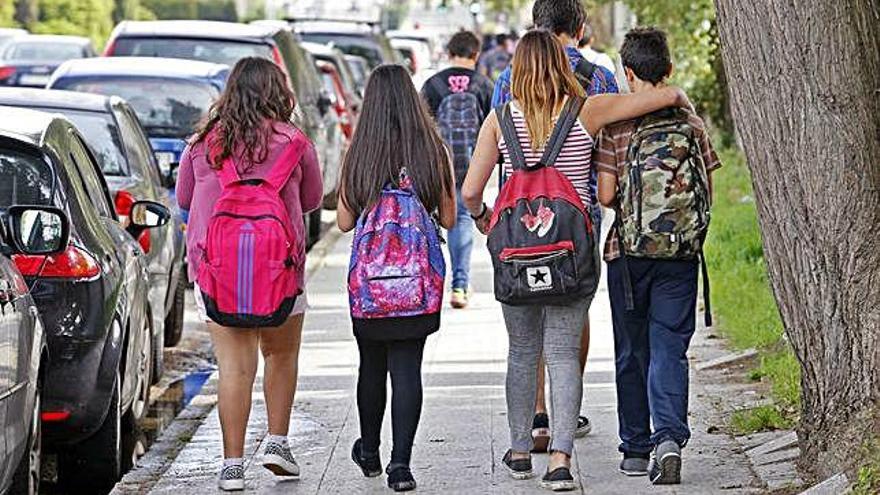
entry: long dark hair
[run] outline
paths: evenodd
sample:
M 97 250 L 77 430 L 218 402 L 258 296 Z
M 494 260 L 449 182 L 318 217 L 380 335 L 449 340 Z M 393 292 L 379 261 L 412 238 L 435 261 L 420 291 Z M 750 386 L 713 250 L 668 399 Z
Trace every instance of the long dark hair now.
M 383 65 L 376 68 L 370 76 L 365 92 L 361 115 L 349 149 L 345 157 L 341 174 L 343 190 L 340 200 L 357 216 L 376 203 L 383 187 L 390 182 L 397 184 L 401 168 L 406 167 L 419 198 L 430 213 L 439 208 L 443 193 L 449 191 L 454 187 L 450 169 L 448 152 L 424 103 L 415 88 L 408 72 L 400 65 Z
M 295 96 L 288 84 L 285 73 L 272 61 L 257 57 L 246 57 L 236 63 L 230 74 L 224 91 L 212 106 L 206 118 L 197 131 L 194 143 L 208 139 L 208 160 L 212 168 L 219 169 L 224 161 L 238 151 L 247 162 L 246 168 L 266 160 L 269 152 L 268 140 L 276 133 L 274 123 L 289 122 L 296 106 Z

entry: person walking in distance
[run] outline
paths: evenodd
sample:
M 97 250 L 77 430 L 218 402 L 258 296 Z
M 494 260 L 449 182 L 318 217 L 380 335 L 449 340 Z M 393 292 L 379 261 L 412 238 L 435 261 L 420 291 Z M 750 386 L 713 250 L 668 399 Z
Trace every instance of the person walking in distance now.
M 581 0 L 536 0 L 532 11 L 535 27 L 548 30 L 555 35 L 564 48 L 569 64 L 570 69 L 588 96 L 618 92 L 618 88 L 612 73 L 603 67 L 589 63 L 577 49 L 577 41 L 583 37 L 587 20 L 586 11 Z M 538 395 L 536 400 L 532 434 L 535 438 L 535 452 L 545 452 L 550 442 L 549 429 L 549 421 L 545 396 L 545 367 L 542 359 L 537 367 L 538 381 Z M 493 96 L 493 108 L 511 100 L 511 69 L 507 69 L 497 80 Z M 590 210 L 592 221 L 597 226 L 601 225 L 601 208 L 596 198 L 596 177 L 593 173 L 589 178 L 590 184 Z M 580 359 L 582 373 L 585 368 L 588 355 L 590 339 L 589 316 L 584 325 L 581 342 Z M 592 428 L 589 418 L 584 415 L 579 415 L 577 421 L 576 437 L 588 435 Z M 600 228 L 594 228 L 597 263 L 600 257 L 598 248 Z
M 473 221 L 468 214 L 461 201 L 460 188 L 466 174 L 482 123 L 491 110 L 491 101 L 493 86 L 490 80 L 474 70 L 480 51 L 480 39 L 472 32 L 462 30 L 453 35 L 446 48 L 451 66 L 428 79 L 422 88 L 421 93 L 437 123 L 441 135 L 452 153 L 455 173 L 458 216 L 454 227 L 448 231 L 448 245 L 452 270 L 452 291 L 450 301 L 453 308 L 464 308 L 468 305 L 471 251 L 473 246 Z
M 278 476 L 297 477 L 300 471 L 287 442 L 289 422 L 297 382 L 298 358 L 304 314 L 308 304 L 304 289 L 305 237 L 303 215 L 321 206 L 323 186 L 315 148 L 305 135 L 289 122 L 297 103 L 284 74 L 275 64 L 262 58 L 251 57 L 240 60 L 231 71 L 226 87 L 182 157 L 176 191 L 180 207 L 190 211 L 187 238 L 190 278 L 195 281 L 195 298 L 200 318 L 208 323 L 219 368 L 219 411 L 223 437 L 223 464 L 218 482 L 221 490 L 244 490 L 243 449 L 259 352 L 265 360 L 263 387 L 268 415 L 268 430 L 262 464 Z
M 665 88 L 632 95 L 597 95 L 585 100 L 585 92 L 572 72 L 560 41 L 549 31 L 536 30 L 524 35 L 514 56 L 512 77 L 513 101 L 491 112 L 483 125 L 471 165 L 462 188 L 463 201 L 482 232 L 488 232 L 488 244 L 494 267 L 495 296 L 501 303 L 509 340 L 506 394 L 511 446 L 501 461 L 516 480 L 533 476 L 530 452 L 536 443 L 531 431 L 537 388 L 536 366 L 542 353 L 549 369 L 553 417 L 548 468 L 541 485 L 554 491 L 573 490 L 576 486 L 570 467 L 583 383 L 579 355 L 582 331 L 599 279 L 599 261 L 595 256 L 593 225 L 589 216 L 592 139 L 603 126 L 672 105 L 690 104 L 679 89 Z M 483 192 L 500 155 L 508 179 L 500 191 L 495 210 L 483 203 Z
M 421 364 L 426 337 L 439 329 L 445 273 L 445 267 L 436 218 L 444 228 L 452 229 L 456 218 L 456 192 L 450 156 L 406 69 L 397 65 L 383 65 L 373 71 L 366 89 L 360 120 L 342 168 L 337 215 L 337 226 L 344 232 L 354 230 L 348 284 L 351 317 L 360 357 L 357 397 L 361 436 L 352 447 L 351 457 L 366 477 L 381 476 L 382 468 L 379 452 L 382 422 L 386 405 L 386 381 L 390 372 L 392 389 L 391 403 L 393 440 L 391 459 L 386 469 L 388 486 L 395 491 L 408 491 L 417 488 L 410 467 L 411 454 L 422 406 Z

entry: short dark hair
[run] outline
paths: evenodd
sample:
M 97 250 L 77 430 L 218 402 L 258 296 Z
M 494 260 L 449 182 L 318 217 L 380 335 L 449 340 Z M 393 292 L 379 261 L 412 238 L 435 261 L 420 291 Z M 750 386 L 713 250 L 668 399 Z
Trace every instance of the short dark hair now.
M 577 36 L 587 19 L 586 10 L 581 0 L 536 0 L 532 10 L 533 22 L 536 28 L 546 29 L 557 35 L 566 34 L 573 37 Z
M 465 30 L 460 30 L 451 37 L 447 45 L 447 51 L 450 56 L 466 58 L 474 58 L 480 53 L 481 43 L 479 39 L 473 32 Z
M 494 39 L 496 45 L 502 46 L 510 39 L 511 39 L 509 35 L 506 33 L 501 33 L 496 35 Z
M 665 32 L 653 27 L 638 27 L 631 30 L 626 34 L 620 53 L 623 66 L 632 70 L 637 78 L 655 84 L 659 83 L 669 75 L 671 64 L 671 57 Z

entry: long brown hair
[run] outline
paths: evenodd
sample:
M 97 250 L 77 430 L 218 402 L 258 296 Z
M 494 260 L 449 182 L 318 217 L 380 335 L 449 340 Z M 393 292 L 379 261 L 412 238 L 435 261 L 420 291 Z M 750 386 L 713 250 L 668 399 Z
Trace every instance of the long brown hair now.
M 212 168 L 219 169 L 224 161 L 236 152 L 246 161 L 245 170 L 255 163 L 266 161 L 269 151 L 268 141 L 275 132 L 274 123 L 289 122 L 296 106 L 295 96 L 288 84 L 285 73 L 272 61 L 258 57 L 246 57 L 236 63 L 230 74 L 224 91 L 213 105 L 197 132 L 194 142 L 198 143 L 208 138 L 208 160 Z
M 443 192 L 454 188 L 447 149 L 425 105 L 416 90 L 408 72 L 400 65 L 383 65 L 376 68 L 370 76 L 365 92 L 361 115 L 349 149 L 345 157 L 341 173 L 343 189 L 340 200 L 357 216 L 375 204 L 384 186 L 389 183 L 397 184 L 401 168 L 406 167 L 418 196 L 430 213 L 439 208 Z
M 576 96 L 585 97 L 585 91 L 578 82 L 571 69 L 570 63 L 562 45 L 554 35 L 546 30 L 538 29 L 529 32 L 520 40 L 512 61 L 512 76 L 511 93 L 523 112 L 533 150 L 541 149 L 549 138 L 553 128 L 555 116 L 559 113 L 566 97 Z

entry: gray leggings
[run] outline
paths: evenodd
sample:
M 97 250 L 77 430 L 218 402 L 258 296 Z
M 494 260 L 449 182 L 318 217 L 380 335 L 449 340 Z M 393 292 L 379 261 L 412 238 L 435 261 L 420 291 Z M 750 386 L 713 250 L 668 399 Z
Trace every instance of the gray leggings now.
M 513 306 L 501 304 L 509 336 L 509 350 L 506 389 L 507 406 L 512 450 L 519 452 L 530 452 L 533 446 L 531 431 L 536 398 L 536 370 L 539 357 L 543 351 L 549 376 L 551 407 L 551 450 L 571 455 L 582 396 L 582 377 L 579 360 L 581 335 L 593 294 L 588 298 L 563 306 Z

